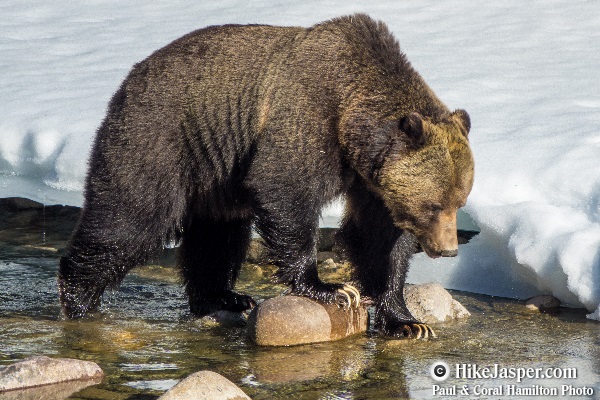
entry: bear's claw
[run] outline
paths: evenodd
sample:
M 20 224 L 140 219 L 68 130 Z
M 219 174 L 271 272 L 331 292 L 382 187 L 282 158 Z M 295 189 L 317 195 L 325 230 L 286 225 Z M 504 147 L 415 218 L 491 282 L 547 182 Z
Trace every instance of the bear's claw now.
M 417 339 L 421 339 L 438 338 L 434 331 L 429 325 L 420 323 L 415 323 L 413 324 L 407 324 L 402 327 L 401 333 L 406 337 Z
M 360 294 L 358 290 L 353 286 L 348 284 L 344 284 L 343 288 L 338 289 L 337 292 L 346 297 L 347 304 L 346 307 L 351 308 L 358 308 L 360 305 Z

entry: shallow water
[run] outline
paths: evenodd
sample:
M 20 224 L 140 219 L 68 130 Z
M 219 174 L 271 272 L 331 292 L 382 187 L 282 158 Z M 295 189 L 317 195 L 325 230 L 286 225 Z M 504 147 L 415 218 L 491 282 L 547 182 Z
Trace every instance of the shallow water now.
M 438 339 L 430 341 L 395 341 L 382 339 L 371 333 L 336 342 L 284 348 L 262 348 L 255 345 L 246 337 L 245 329 L 237 326 L 221 326 L 209 321 L 190 318 L 182 288 L 172 267 L 143 267 L 130 274 L 118 291 L 105 294 L 102 312 L 95 317 L 79 321 L 64 321 L 59 316 L 56 283 L 58 256 L 55 252 L 27 247 L 2 244 L 0 251 L 0 365 L 6 365 L 35 354 L 93 360 L 103 368 L 107 376 L 101 384 L 83 389 L 70 398 L 107 399 L 156 398 L 182 378 L 196 371 L 208 369 L 221 373 L 239 386 L 253 399 L 356 399 L 433 398 L 433 382 L 428 368 L 439 359 L 452 366 L 463 363 L 510 368 L 577 368 L 577 379 L 525 380 L 519 383 L 514 379 L 471 379 L 451 377 L 439 386 L 446 387 L 467 385 L 471 391 L 477 386 L 488 388 L 503 385 L 558 387 L 566 385 L 593 387 L 595 398 L 600 392 L 600 323 L 586 320 L 584 311 L 564 309 L 554 315 L 527 312 L 520 301 L 460 293 L 452 293 L 473 315 L 464 321 L 437 325 Z M 285 288 L 270 283 L 270 269 L 248 265 L 244 267 L 238 288 L 260 300 L 278 294 Z M 477 398 L 501 398 L 497 395 L 484 395 Z M 436 398 L 457 398 L 453 396 L 436 396 Z

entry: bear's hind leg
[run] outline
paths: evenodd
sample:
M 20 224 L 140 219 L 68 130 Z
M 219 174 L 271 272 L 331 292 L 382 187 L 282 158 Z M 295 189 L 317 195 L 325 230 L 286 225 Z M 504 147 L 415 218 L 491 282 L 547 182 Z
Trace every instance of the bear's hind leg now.
M 181 268 L 188 297 L 191 313 L 201 317 L 220 310 L 241 312 L 252 308 L 255 304 L 250 296 L 239 294 L 233 291 L 241 266 L 245 258 L 251 235 L 251 220 L 217 221 L 194 218 L 188 228 L 184 230 L 182 241 L 178 254 L 178 262 Z
M 83 211 L 80 221 L 65 255 L 60 260 L 58 279 L 59 295 L 64 314 L 69 318 L 79 318 L 97 310 L 103 293 L 107 287 L 117 287 L 129 271 L 134 267 L 143 263 L 162 248 L 163 237 L 150 237 L 149 232 L 156 232 L 154 229 L 140 227 L 124 216 L 117 207 L 103 208 L 90 207 Z

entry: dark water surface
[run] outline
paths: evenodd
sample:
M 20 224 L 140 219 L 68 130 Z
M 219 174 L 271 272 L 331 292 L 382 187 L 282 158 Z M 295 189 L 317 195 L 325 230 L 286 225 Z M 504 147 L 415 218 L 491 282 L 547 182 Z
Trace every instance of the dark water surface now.
M 247 339 L 245 328 L 220 326 L 210 321 L 193 319 L 189 315 L 182 287 L 173 268 L 143 267 L 130 274 L 118 291 L 105 294 L 102 312 L 95 317 L 79 321 L 67 321 L 60 318 L 56 284 L 58 252 L 20 245 L 0 244 L 0 367 L 33 355 L 75 358 L 96 361 L 108 375 L 101 384 L 83 389 L 70 397 L 84 399 L 155 399 L 182 378 L 196 371 L 208 369 L 222 374 L 242 388 L 252 399 L 346 399 L 457 398 L 453 396 L 433 396 L 433 381 L 428 370 L 435 361 L 442 360 L 451 366 L 452 375 L 440 387 L 458 386 L 458 396 L 463 385 L 467 385 L 472 398 L 519 398 L 506 395 L 506 386 L 529 387 L 536 385 L 561 390 L 561 385 L 593 387 L 595 399 L 600 397 L 600 323 L 586 320 L 584 311 L 564 309 L 555 314 L 529 313 L 518 301 L 461 293 L 452 293 L 473 315 L 464 321 L 437 325 L 438 339 L 431 341 L 395 341 L 382 339 L 371 333 L 336 342 L 284 348 L 260 348 Z M 455 363 L 508 368 L 576 368 L 577 379 L 526 379 L 519 383 L 515 379 L 455 378 Z M 238 289 L 260 299 L 278 295 L 285 288 L 271 284 L 269 268 L 245 266 Z M 503 395 L 472 395 L 478 384 L 479 390 L 503 386 Z

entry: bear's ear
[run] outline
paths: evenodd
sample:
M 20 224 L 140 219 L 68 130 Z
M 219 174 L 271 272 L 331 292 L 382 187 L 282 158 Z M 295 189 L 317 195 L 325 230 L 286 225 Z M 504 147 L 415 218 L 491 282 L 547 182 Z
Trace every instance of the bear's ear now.
M 424 145 L 426 141 L 426 137 L 423 126 L 423 122 L 422 118 L 420 114 L 416 112 L 412 112 L 404 117 L 399 121 L 399 127 L 400 131 L 406 135 L 410 142 L 412 146 L 416 148 L 420 147 Z
M 461 124 L 464 129 L 464 133 L 467 138 L 469 133 L 470 132 L 471 124 L 470 118 L 468 114 L 465 110 L 461 109 L 456 109 L 452 114 L 453 117 Z

